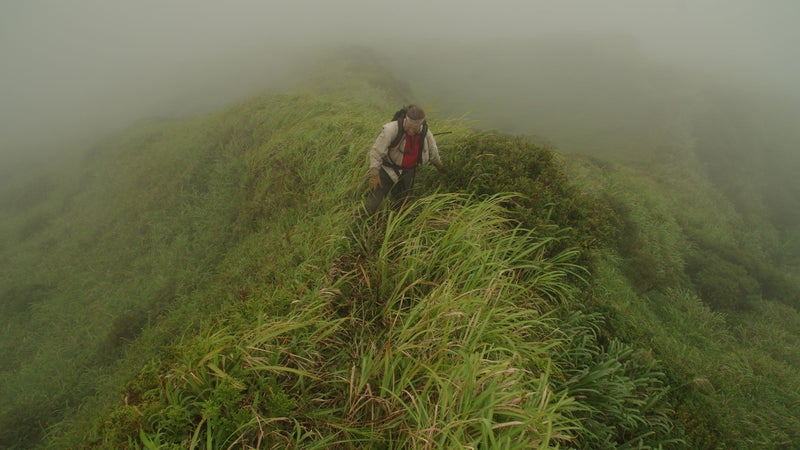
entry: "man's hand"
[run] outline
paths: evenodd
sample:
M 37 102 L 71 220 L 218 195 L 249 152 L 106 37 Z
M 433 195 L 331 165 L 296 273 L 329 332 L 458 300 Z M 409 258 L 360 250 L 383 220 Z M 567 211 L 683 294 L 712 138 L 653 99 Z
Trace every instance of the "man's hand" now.
M 370 172 L 369 174 L 368 185 L 370 191 L 374 191 L 380 187 L 381 185 L 380 176 L 378 172 Z

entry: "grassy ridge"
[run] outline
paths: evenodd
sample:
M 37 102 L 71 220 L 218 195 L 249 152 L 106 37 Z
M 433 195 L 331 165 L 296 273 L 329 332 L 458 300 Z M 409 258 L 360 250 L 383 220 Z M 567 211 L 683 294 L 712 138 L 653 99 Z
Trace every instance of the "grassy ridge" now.
M 453 444 L 484 440 L 548 446 L 560 441 L 599 445 L 639 445 L 639 440 L 664 441 L 670 429 L 661 397 L 660 373 L 623 344 L 599 342 L 597 317 L 569 313 L 579 269 L 568 261 L 578 253 L 562 245 L 565 231 L 552 221 L 539 232 L 505 231 L 509 221 L 494 202 L 467 202 L 457 197 L 434 197 L 376 227 L 357 231 L 355 242 L 346 242 L 353 204 L 342 199 L 361 183 L 360 170 L 341 177 L 342 161 L 361 168 L 367 144 L 362 135 L 373 115 L 310 96 L 277 96 L 263 109 L 285 120 L 279 133 L 247 153 L 246 201 L 238 222 L 249 234 L 227 262 L 220 279 L 235 292 L 219 321 L 200 338 L 181 342 L 169 358 L 127 388 L 128 397 L 141 400 L 117 411 L 98 432 L 104 441 L 122 445 L 142 430 L 140 445 L 185 445 L 197 442 L 258 444 L 263 440 L 314 447 L 369 441 L 420 445 L 427 441 Z M 488 377 L 485 398 L 457 400 L 474 392 L 452 382 L 477 375 Z M 519 154 L 536 148 L 517 140 L 493 138 Z M 553 166 L 542 180 L 564 187 L 565 180 Z M 600 393 L 611 390 L 626 394 L 610 404 Z M 571 388 L 593 403 L 575 404 Z M 340 276 L 334 281 L 319 278 L 326 268 Z M 454 334 L 466 334 L 465 350 L 459 350 Z M 564 360 L 542 355 L 563 350 Z M 444 318 L 453 322 L 450 328 L 438 329 Z M 309 158 L 303 155 L 334 155 L 339 158 Z M 410 396 L 414 389 L 422 389 L 422 397 Z M 501 406 L 507 419 L 493 411 Z M 477 134 L 472 146 L 483 146 Z M 555 307 L 565 307 L 559 320 Z M 502 203 L 519 203 L 504 196 Z M 562 198 L 556 188 L 552 201 Z M 348 116 L 346 125 L 335 121 Z
M 216 448 L 242 444 L 268 448 L 290 445 L 311 448 L 386 446 L 395 448 L 440 447 L 487 444 L 509 448 L 549 447 L 560 443 L 592 448 L 603 445 L 638 447 L 666 441 L 670 432 L 660 372 L 625 345 L 615 341 L 606 347 L 598 342 L 596 317 L 575 313 L 559 318 L 559 311 L 574 300 L 575 286 L 568 281 L 581 269 L 570 262 L 577 256 L 572 250 L 546 257 L 549 242 L 512 225 L 500 205 L 511 197 L 478 201 L 454 195 L 430 196 L 374 228 L 368 224 L 353 242 L 344 238 L 327 244 L 336 256 L 325 278 L 303 266 L 295 270 L 293 279 L 305 279 L 309 287 L 297 293 L 282 315 L 271 314 L 275 300 L 291 294 L 288 287 L 280 287 L 267 298 L 259 296 L 244 301 L 255 315 L 240 316 L 180 344 L 164 368 L 144 372 L 128 391 L 128 396 L 140 400 L 116 410 L 102 430 L 104 446 L 133 445 L 137 429 L 142 447 L 188 446 L 198 443 Z M 608 397 L 600 392 L 618 392 Z
M 681 190 L 665 181 L 685 172 L 664 168 L 647 176 L 633 169 L 574 160 L 568 176 L 558 155 L 520 138 L 468 130 L 463 121 L 441 121 L 429 110 L 431 129 L 455 132 L 438 140 L 449 174 L 419 173 L 417 191 L 430 193 L 400 212 L 384 211 L 370 222 L 357 220 L 369 147 L 383 121 L 407 98 L 402 84 L 350 54 L 295 91 L 259 97 L 218 114 L 191 120 L 142 124 L 101 143 L 67 171 L 55 171 L 28 182 L 39 189 L 5 190 L 1 200 L 4 272 L 0 284 L 9 319 L 3 324 L 0 414 L 3 446 L 34 446 L 45 428 L 43 446 L 54 448 L 222 448 L 242 446 L 265 448 L 463 447 L 688 448 L 788 446 L 797 439 L 795 381 L 796 305 L 784 294 L 795 286 L 792 276 L 767 264 L 774 248 L 769 229 L 747 224 L 698 177 Z M 722 298 L 729 280 L 742 281 L 729 301 L 702 303 Z M 704 271 L 708 258 L 721 258 L 720 271 Z M 744 300 L 748 311 L 731 308 Z
M 583 445 L 668 440 L 664 403 L 654 402 L 640 412 L 649 393 L 664 390 L 658 371 L 623 344 L 600 341 L 598 316 L 584 315 L 570 308 L 581 270 L 570 261 L 578 254 L 562 242 L 566 233 L 554 223 L 532 233 L 514 228 L 503 210 L 519 201 L 503 196 L 493 203 L 462 197 L 435 197 L 379 226 L 356 231 L 354 241 L 347 239 L 362 186 L 365 151 L 382 119 L 375 105 L 386 104 L 383 88 L 346 67 L 346 86 L 364 78 L 355 88 L 362 94 L 347 101 L 338 93 L 265 96 L 206 120 L 203 135 L 220 142 L 240 170 L 226 232 L 225 251 L 199 281 L 188 284 L 178 281 L 166 300 L 171 306 L 148 325 L 127 351 L 116 380 L 147 359 L 137 378 L 123 389 L 114 412 L 104 412 L 102 397 L 83 414 L 49 430 L 48 445 L 55 447 L 175 445 L 272 442 L 314 446 L 369 440 L 419 444 L 430 441 L 461 443 L 485 439 L 553 445 L 559 441 Z M 197 133 L 174 123 L 173 128 L 138 139 L 161 150 L 165 159 L 181 165 L 169 143 L 184 142 L 187 153 L 197 145 L 172 136 Z M 477 398 L 453 379 L 474 382 L 486 393 Z M 626 392 L 625 398 L 609 403 L 597 392 Z M 449 320 L 446 334 L 430 332 L 444 319 Z M 452 233 L 444 245 L 435 245 L 438 233 Z M 431 124 L 462 133 L 458 124 L 435 123 Z M 394 327 L 388 335 L 382 322 L 391 319 Z M 336 267 L 350 268 L 331 279 Z M 150 348 L 166 344 L 155 356 Z M 575 402 L 576 395 L 593 402 Z M 509 140 L 510 148 L 524 144 Z M 421 397 L 408 396 L 420 388 Z M 472 330 L 479 321 L 486 328 Z

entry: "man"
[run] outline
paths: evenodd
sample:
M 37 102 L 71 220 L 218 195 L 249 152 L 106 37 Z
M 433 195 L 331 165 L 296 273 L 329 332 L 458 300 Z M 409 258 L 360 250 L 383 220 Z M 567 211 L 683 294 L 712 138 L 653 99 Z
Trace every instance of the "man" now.
M 370 152 L 370 165 L 368 177 L 369 194 L 366 209 L 368 216 L 375 213 L 386 195 L 391 194 L 394 206 L 399 206 L 406 200 L 413 185 L 416 170 L 419 165 L 429 163 L 434 165 L 442 173 L 444 170 L 433 134 L 428 129 L 425 119 L 425 113 L 419 106 L 412 104 L 406 108 L 405 116 L 384 125 L 380 134 Z

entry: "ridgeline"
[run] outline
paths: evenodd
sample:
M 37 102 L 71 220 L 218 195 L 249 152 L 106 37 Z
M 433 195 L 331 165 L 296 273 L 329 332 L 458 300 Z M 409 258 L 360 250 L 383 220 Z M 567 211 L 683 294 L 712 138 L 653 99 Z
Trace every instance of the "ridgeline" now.
M 800 441 L 799 300 L 796 271 L 779 257 L 793 252 L 766 220 L 756 225 L 739 214 L 731 202 L 690 161 L 666 162 L 644 168 L 563 155 L 523 138 L 473 129 L 462 119 L 445 119 L 428 110 L 431 130 L 453 132 L 437 140 L 448 174 L 423 170 L 416 181 L 414 202 L 399 211 L 384 209 L 375 218 L 359 220 L 367 153 L 382 123 L 412 97 L 409 88 L 369 61 L 344 58 L 290 91 L 267 94 L 206 117 L 144 122 L 0 186 L 0 325 L 0 448 L 22 448 L 788 448 Z

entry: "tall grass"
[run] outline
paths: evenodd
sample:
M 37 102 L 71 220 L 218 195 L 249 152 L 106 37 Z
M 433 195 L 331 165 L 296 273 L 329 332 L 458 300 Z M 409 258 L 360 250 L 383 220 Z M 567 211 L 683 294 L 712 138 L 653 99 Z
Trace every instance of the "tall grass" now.
M 582 195 L 572 184 L 556 154 L 519 137 L 467 132 L 462 120 L 442 122 L 429 107 L 431 127 L 456 132 L 438 140 L 449 174 L 418 173 L 417 193 L 459 192 L 421 196 L 399 210 L 386 209 L 367 221 L 358 219 L 368 150 L 380 126 L 406 98 L 407 90 L 381 72 L 339 60 L 297 91 L 263 96 L 205 118 L 165 123 L 144 123 L 96 145 L 61 184 L 52 180 L 31 195 L 36 204 L 22 209 L 0 196 L 2 258 L 14 264 L 0 275 L 0 293 L 12 300 L 3 304 L 0 385 L 1 444 L 33 447 L 46 426 L 44 446 L 55 448 L 660 448 L 787 445 L 798 438 L 793 413 L 796 358 L 793 308 L 768 300 L 757 300 L 749 314 L 734 318 L 710 309 L 692 292 L 691 277 L 684 276 L 687 245 L 705 242 L 702 251 L 759 247 L 758 234 L 729 229 L 703 214 L 715 201 L 674 212 L 694 195 L 680 190 L 663 197 L 664 177 L 652 180 L 633 170 L 618 175 L 613 167 L 585 167 L 597 198 Z M 626 256 L 598 250 L 621 230 Z M 756 267 L 734 251 L 721 255 L 741 267 Z
M 769 448 L 786 446 L 795 441 L 799 425 L 793 420 L 797 395 L 784 387 L 797 384 L 797 377 L 786 369 L 794 359 L 786 349 L 796 334 L 792 326 L 798 314 L 794 307 L 777 307 L 780 302 L 790 306 L 796 303 L 794 294 L 786 294 L 790 276 L 780 277 L 786 270 L 769 264 L 771 275 L 761 268 L 767 254 L 774 252 L 774 242 L 767 237 L 769 230 L 752 228 L 698 173 L 677 171 L 675 167 L 649 167 L 647 176 L 640 170 L 607 165 L 590 169 L 584 162 L 581 183 L 601 199 L 607 198 L 623 218 L 617 250 L 624 258 L 607 251 L 593 266 L 593 289 L 597 306 L 609 320 L 610 334 L 630 343 L 648 343 L 655 357 L 663 361 L 664 374 L 673 388 L 668 392 L 676 423 L 685 430 L 688 445 L 697 448 L 713 448 L 721 444 L 733 448 Z M 781 320 L 773 315 L 776 308 L 783 311 Z
M 235 236 L 213 270 L 185 291 L 180 281 L 165 291 L 171 305 L 155 327 L 143 331 L 135 350 L 147 355 L 147 345 L 165 345 L 123 390 L 121 403 L 89 425 L 51 428 L 50 443 L 55 446 L 166 447 L 229 446 L 326 448 L 330 447 L 569 446 L 588 448 L 611 443 L 654 447 L 669 440 L 664 431 L 664 405 L 659 398 L 659 373 L 630 357 L 630 351 L 604 344 L 596 331 L 599 318 L 575 313 L 586 273 L 577 263 L 579 252 L 565 241 L 566 231 L 552 224 L 537 230 L 525 229 L 508 217 L 519 217 L 520 198 L 510 195 L 436 195 L 422 198 L 400 211 L 385 211 L 374 220 L 352 223 L 362 182 L 361 168 L 372 136 L 364 136 L 382 121 L 362 105 L 331 97 L 293 94 L 263 97 L 214 119 L 208 135 L 220 140 L 217 147 L 245 162 L 236 197 L 238 209 L 228 232 Z M 618 392 L 626 398 L 610 401 L 600 392 Z M 630 362 L 613 365 L 615 354 Z M 496 135 L 491 142 L 506 145 Z
M 190 344 L 197 356 L 181 360 L 143 398 L 159 398 L 162 405 L 145 425 L 142 444 L 169 437 L 187 444 L 196 430 L 201 442 L 210 438 L 216 446 L 244 443 L 248 445 L 299 446 L 306 448 L 384 446 L 407 448 L 494 445 L 526 448 L 568 441 L 577 425 L 563 413 L 575 406 L 564 394 L 554 394 L 548 380 L 551 363 L 547 357 L 560 343 L 554 320 L 541 313 L 552 308 L 547 301 L 564 301 L 570 288 L 558 280 L 576 269 L 565 260 L 545 260 L 538 251 L 542 243 L 532 242 L 499 215 L 501 197 L 492 202 L 471 202 L 453 195 L 430 197 L 399 214 L 390 215 L 377 253 L 331 280 L 329 284 L 296 300 L 288 317 L 270 319 L 255 328 L 237 332 L 231 343 L 231 330 L 223 330 Z M 243 401 L 251 418 L 248 422 L 234 417 Z M 360 284 L 356 297 L 344 298 L 344 287 Z M 542 265 L 555 272 L 548 280 L 541 279 Z M 351 305 L 343 315 L 342 304 Z
M 294 299 L 283 317 L 269 313 L 270 298 L 253 298 L 262 304 L 261 311 L 248 324 L 228 325 L 175 346 L 177 353 L 170 365 L 144 374 L 130 387 L 138 401 L 118 408 L 101 434 L 105 446 L 130 442 L 139 447 L 184 446 L 279 448 L 550 448 L 564 446 L 595 449 L 598 444 L 648 448 L 669 440 L 661 399 L 656 389 L 660 375 L 631 359 L 632 349 L 615 344 L 606 349 L 598 343 L 592 318 L 576 313 L 565 323 L 558 315 L 572 301 L 576 286 L 570 282 L 583 271 L 572 263 L 576 255 L 572 249 L 548 256 L 544 248 L 551 244 L 512 223 L 504 206 L 512 197 L 506 194 L 480 201 L 465 195 L 445 194 L 424 197 L 407 208 L 363 224 L 349 240 L 326 243 L 336 249 L 327 277 Z M 609 396 L 599 394 L 613 388 L 622 390 Z
M 572 402 L 554 394 L 548 384 L 550 360 L 546 357 L 559 343 L 553 319 L 542 314 L 567 299 L 571 286 L 565 281 L 570 273 L 579 270 L 570 264 L 569 253 L 548 260 L 543 255 L 547 242 L 530 239 L 530 233 L 513 227 L 499 212 L 509 197 L 502 196 L 461 206 L 464 200 L 456 196 L 446 195 L 423 198 L 411 207 L 389 217 L 368 276 L 367 300 L 376 308 L 384 349 L 368 342 L 360 348 L 359 391 L 367 389 L 385 405 L 382 413 L 388 418 L 398 415 L 390 424 L 404 432 L 391 437 L 400 446 L 437 447 L 490 445 L 545 446 L 560 439 L 568 439 L 574 424 L 559 410 Z

